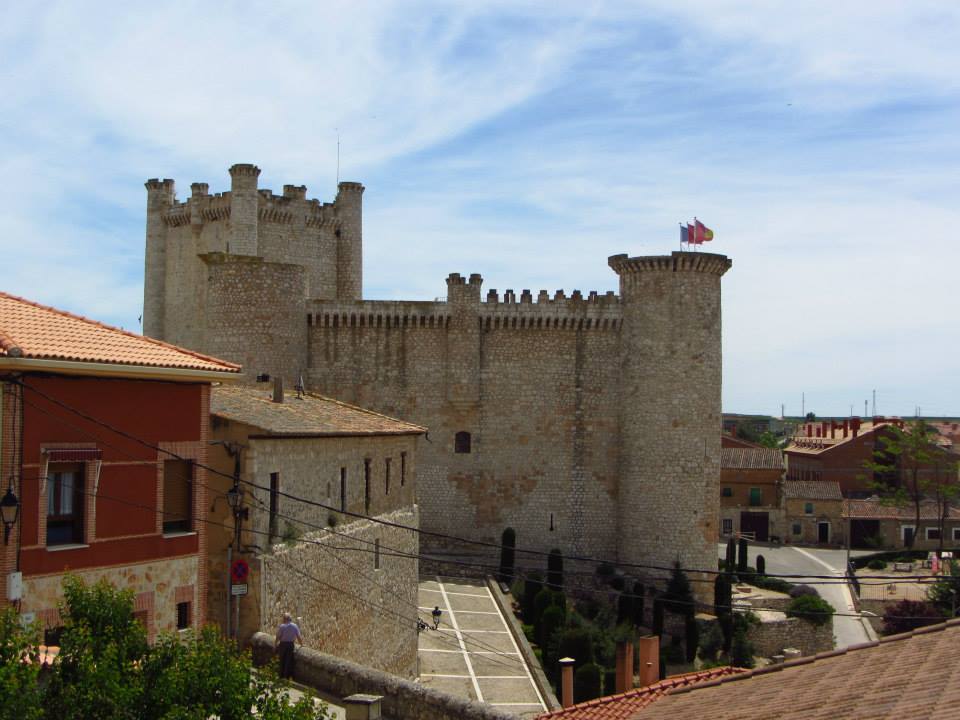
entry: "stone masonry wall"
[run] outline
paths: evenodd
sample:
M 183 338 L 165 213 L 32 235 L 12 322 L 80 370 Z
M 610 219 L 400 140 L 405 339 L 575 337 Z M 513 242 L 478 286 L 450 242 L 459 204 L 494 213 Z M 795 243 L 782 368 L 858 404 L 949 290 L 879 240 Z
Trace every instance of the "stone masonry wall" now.
M 517 544 L 545 551 L 558 546 L 566 552 L 589 552 L 611 557 L 616 553 L 615 531 L 609 520 L 616 511 L 619 425 L 615 411 L 618 387 L 619 309 L 614 299 L 604 308 L 588 301 L 527 304 L 475 303 L 455 333 L 441 303 L 337 303 L 338 313 L 317 313 L 311 317 L 309 384 L 318 391 L 429 427 L 429 435 L 419 448 L 418 498 L 428 529 L 497 542 L 506 526 L 517 530 Z M 468 353 L 478 369 L 468 377 L 457 371 L 464 362 L 462 346 L 467 341 L 475 345 Z M 471 452 L 454 453 L 454 435 L 461 430 L 471 434 Z
M 784 648 L 797 648 L 804 657 L 834 649 L 833 622 L 819 626 L 798 618 L 786 618 L 767 622 L 751 627 L 748 635 L 749 641 L 753 643 L 755 655 L 768 658 L 781 653 Z
M 336 534 L 325 532 L 312 533 L 295 544 L 274 546 L 272 554 L 261 556 L 262 584 L 261 630 L 273 632 L 284 611 L 300 619 L 305 645 L 332 655 L 403 677 L 417 677 L 417 628 L 418 539 L 416 533 L 361 520 L 335 528 Z M 416 526 L 419 520 L 416 506 L 380 516 L 392 522 Z M 378 540 L 381 548 L 377 553 L 374 545 Z

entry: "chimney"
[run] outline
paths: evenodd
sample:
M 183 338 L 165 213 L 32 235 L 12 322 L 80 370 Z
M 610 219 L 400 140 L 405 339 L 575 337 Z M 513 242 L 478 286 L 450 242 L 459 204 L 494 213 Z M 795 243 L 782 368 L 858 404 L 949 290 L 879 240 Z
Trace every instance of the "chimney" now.
M 634 676 L 634 652 L 633 643 L 628 641 L 619 641 L 616 646 L 616 658 L 615 693 L 622 693 L 632 689 Z
M 561 703 L 564 708 L 569 707 L 573 705 L 573 668 L 575 661 L 573 658 L 566 657 L 559 660 L 561 667 Z
M 378 720 L 382 717 L 381 710 L 381 702 L 382 696 L 363 694 L 354 694 L 343 699 L 346 720 Z
M 846 418 L 843 423 L 843 437 L 845 440 L 848 436 L 849 432 L 849 422 Z
M 656 635 L 645 637 L 639 639 L 639 687 L 645 687 L 654 683 L 660 679 L 659 675 L 660 669 L 660 638 Z
M 277 376 L 274 381 L 273 394 L 272 401 L 276 403 L 284 403 L 283 386 L 283 381 L 281 376 Z

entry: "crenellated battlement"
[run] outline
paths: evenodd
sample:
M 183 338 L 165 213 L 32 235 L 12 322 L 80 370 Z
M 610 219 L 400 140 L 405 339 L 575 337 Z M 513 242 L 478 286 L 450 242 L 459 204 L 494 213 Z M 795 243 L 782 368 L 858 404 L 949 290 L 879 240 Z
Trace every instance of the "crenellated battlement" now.
M 452 315 L 449 304 L 445 302 L 413 301 L 359 301 L 351 302 L 309 301 L 307 307 L 307 323 L 309 327 L 328 328 L 346 327 L 357 328 L 422 328 L 439 329 L 449 327 Z
M 622 277 L 626 275 L 655 272 L 696 272 L 721 276 L 732 266 L 732 261 L 724 255 L 710 253 L 673 251 L 670 256 L 642 256 L 630 258 L 625 253 L 608 257 L 608 265 Z

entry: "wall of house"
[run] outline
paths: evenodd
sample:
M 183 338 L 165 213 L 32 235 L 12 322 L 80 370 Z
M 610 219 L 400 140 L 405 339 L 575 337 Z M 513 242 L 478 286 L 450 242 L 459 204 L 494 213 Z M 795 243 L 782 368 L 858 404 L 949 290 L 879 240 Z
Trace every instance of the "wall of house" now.
M 802 656 L 814 655 L 820 652 L 826 652 L 834 649 L 833 620 L 825 625 L 819 626 L 802 619 L 784 617 L 784 619 L 765 621 L 751 627 L 748 633 L 748 639 L 753 644 L 755 655 L 768 658 L 782 653 L 784 648 L 794 648 L 800 650 Z
M 787 527 L 783 539 L 788 542 L 815 544 L 819 542 L 819 522 L 830 522 L 830 544 L 845 544 L 846 532 L 846 523 L 842 516 L 842 500 L 811 500 L 791 498 L 785 501 L 785 520 Z M 813 513 L 806 513 L 806 504 L 810 502 L 813 506 Z M 800 533 L 795 533 L 793 527 L 800 524 Z
M 204 617 L 206 597 L 206 536 L 202 522 L 206 507 L 206 471 L 200 466 L 207 461 L 207 418 L 210 385 L 65 376 L 28 375 L 24 377 L 23 443 L 20 522 L 18 532 L 20 564 L 25 580 L 123 565 L 141 565 L 173 558 L 185 558 L 204 571 L 187 584 L 198 586 L 195 612 Z M 76 544 L 47 546 L 48 473 L 53 467 L 43 450 L 86 449 L 100 455 L 83 463 L 82 516 L 81 541 Z M 199 463 L 193 467 L 191 512 L 194 519 L 190 532 L 163 533 L 164 483 L 164 463 L 169 457 L 153 445 Z M 45 395 L 130 436 L 126 437 L 47 399 Z
M 739 507 L 745 509 L 750 509 L 750 488 L 760 488 L 762 497 L 759 505 L 775 507 L 779 505 L 778 487 L 782 474 L 781 470 L 774 469 L 766 470 L 735 468 L 721 468 L 720 481 L 721 492 L 720 501 L 721 507 Z M 731 496 L 723 496 L 723 488 L 730 488 Z
M 191 627 L 198 630 L 205 622 L 203 611 L 205 599 L 197 582 L 200 560 L 197 554 L 165 560 L 100 567 L 78 571 L 70 569 L 69 573 L 90 584 L 105 580 L 117 588 L 134 592 L 134 612 L 142 612 L 149 639 L 155 640 L 157 633 L 177 631 L 177 603 L 190 602 Z M 20 609 L 21 614 L 33 615 L 44 628 L 54 628 L 61 624 L 62 620 L 58 607 L 63 600 L 62 583 L 68 573 L 55 573 L 47 575 L 32 575 L 24 579 L 24 594 Z
M 878 524 L 883 547 L 894 548 L 906 548 L 903 538 L 903 527 L 916 525 L 915 520 L 897 519 L 881 519 Z M 938 528 L 938 522 L 931 520 L 921 520 L 912 549 L 919 550 L 937 550 L 940 544 L 938 539 L 927 539 L 926 528 Z M 954 539 L 955 528 L 960 533 L 960 521 L 952 520 L 946 520 L 944 527 L 944 540 L 943 545 L 944 549 L 960 548 L 960 539 Z

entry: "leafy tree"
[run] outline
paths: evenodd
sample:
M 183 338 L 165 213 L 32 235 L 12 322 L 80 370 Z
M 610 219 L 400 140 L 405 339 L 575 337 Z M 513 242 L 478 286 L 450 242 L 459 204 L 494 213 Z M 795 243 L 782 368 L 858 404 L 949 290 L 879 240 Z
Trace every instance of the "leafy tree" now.
M 500 564 L 498 578 L 499 582 L 511 583 L 514 576 L 516 533 L 514 529 L 507 527 L 502 534 Z
M 748 542 L 746 538 L 740 538 L 738 543 L 737 564 L 737 573 L 739 574 L 746 573 L 748 566 Z
M 38 626 L 22 627 L 19 621 L 19 616 L 13 608 L 9 607 L 0 612 L 0 720 L 41 720 L 43 713 L 42 697 L 38 683 L 40 672 L 40 667 L 37 649 L 40 637 Z
M 603 670 L 600 666 L 594 663 L 589 663 L 578 668 L 574 673 L 574 700 L 578 703 L 600 697 L 601 693 L 601 682 Z
M 714 608 L 723 638 L 723 647 L 726 652 L 730 649 L 733 636 L 732 595 L 732 585 L 729 575 L 721 574 L 716 577 L 714 591 Z
M 958 608 L 960 608 L 960 564 L 955 561 L 950 561 L 950 575 L 944 575 L 928 589 L 927 595 L 928 599 L 940 612 L 949 617 L 956 617 Z
M 724 634 L 719 622 L 709 622 L 706 632 L 701 634 L 698 654 L 701 660 L 706 664 L 716 662 L 719 654 L 724 648 L 725 641 Z
M 939 610 L 932 603 L 907 600 L 903 600 L 885 610 L 883 622 L 883 631 L 885 635 L 904 633 L 926 626 L 942 622 L 943 618 Z
M 769 430 L 762 433 L 756 442 L 762 446 L 768 448 L 776 449 L 780 447 L 780 442 L 775 434 Z
M 786 609 L 786 616 L 791 617 L 797 617 L 818 626 L 826 625 L 831 622 L 835 609 L 826 601 L 819 597 L 811 595 L 802 595 L 793 599 Z
M 46 685 L 30 684 L 41 696 L 42 714 L 32 714 L 29 706 L 14 718 L 84 720 L 92 718 L 115 720 L 201 720 L 211 717 L 233 720 L 255 716 L 264 720 L 310 720 L 328 717 L 325 707 L 316 707 L 309 696 L 293 704 L 270 671 L 252 673 L 249 655 L 241 654 L 213 628 L 204 629 L 199 635 L 161 636 L 154 648 L 148 647 L 143 626 L 133 616 L 132 593 L 114 589 L 104 580 L 90 587 L 73 576 L 64 580 L 64 603 L 60 611 L 64 620 L 60 653 Z M 0 678 L 4 691 L 9 685 L 7 679 L 23 662 L 14 654 L 0 655 Z M 6 624 L 0 623 L 0 637 L 5 637 Z M 24 699 L 31 698 L 29 689 L 21 693 Z
M 543 648 L 546 654 L 555 633 L 564 626 L 566 619 L 566 615 L 563 609 L 557 605 L 551 605 L 544 610 L 539 623 L 536 628 L 537 643 Z M 548 665 L 553 664 L 548 662 Z
M 937 432 L 920 418 L 906 424 L 904 429 L 891 424 L 878 433 L 878 442 L 872 459 L 863 464 L 874 475 L 868 484 L 887 502 L 898 507 L 911 507 L 914 511 L 914 532 L 907 537 L 906 547 L 913 548 L 916 532 L 920 529 L 921 508 L 925 498 L 930 497 L 936 505 L 940 535 L 939 551 L 943 550 L 944 523 L 950 504 L 957 500 L 960 490 L 956 482 L 957 463 L 933 443 Z

